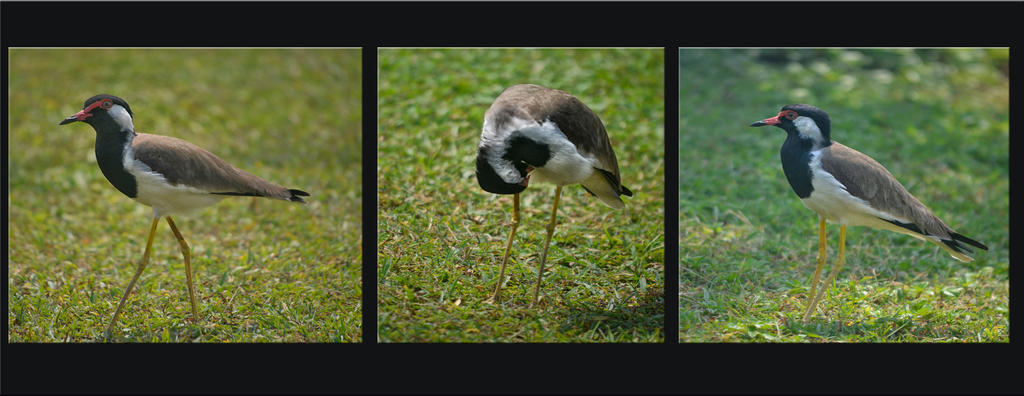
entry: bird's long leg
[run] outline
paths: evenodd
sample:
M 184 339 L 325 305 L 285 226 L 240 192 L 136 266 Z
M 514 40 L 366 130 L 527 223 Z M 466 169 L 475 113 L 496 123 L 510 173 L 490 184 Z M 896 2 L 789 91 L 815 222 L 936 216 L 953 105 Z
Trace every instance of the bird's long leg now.
M 814 310 L 814 308 L 824 293 L 829 287 L 835 279 L 839 271 L 845 263 L 845 249 L 846 229 L 846 225 L 840 225 L 840 229 L 839 248 L 837 257 L 837 261 L 832 270 L 828 278 L 817 293 L 812 301 L 807 313 L 805 314 L 804 321 L 807 321 Z
M 504 280 L 504 275 L 514 236 L 520 221 L 520 208 L 519 193 L 514 193 L 514 208 L 512 224 L 501 266 L 500 272 L 495 289 L 494 293 L 490 300 L 496 303 L 498 302 L 502 284 Z
M 813 276 L 812 287 L 808 296 L 810 297 L 807 308 L 805 312 L 805 322 L 811 311 L 810 299 L 814 298 L 820 278 L 820 274 L 827 259 L 826 238 L 826 221 L 824 217 L 820 217 L 819 228 L 819 248 L 816 269 Z
M 144 254 L 140 262 L 138 263 L 136 272 L 131 280 L 124 293 L 105 331 L 105 339 L 109 340 L 112 329 L 116 322 L 120 312 L 125 303 L 127 298 L 139 277 L 148 263 L 152 244 L 153 242 L 156 229 L 159 222 L 159 217 L 155 217 L 153 221 L 144 252 Z
M 170 227 L 179 243 L 184 259 L 187 283 L 192 311 L 192 321 L 194 322 L 198 320 L 198 314 L 194 296 L 192 276 L 190 265 L 190 248 L 173 221 L 168 215 L 166 219 Z
M 539 290 L 543 276 L 543 273 L 550 241 L 554 230 L 558 204 L 562 186 L 557 186 L 552 211 L 551 219 L 547 229 L 547 233 L 544 248 L 541 255 L 541 260 L 538 272 L 538 278 L 531 306 L 538 302 Z

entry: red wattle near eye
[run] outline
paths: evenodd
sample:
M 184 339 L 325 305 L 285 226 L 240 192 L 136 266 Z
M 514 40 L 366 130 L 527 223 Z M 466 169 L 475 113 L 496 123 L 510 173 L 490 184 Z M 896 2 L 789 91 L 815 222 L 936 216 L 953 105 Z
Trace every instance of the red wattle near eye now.
M 95 102 L 73 115 L 75 117 L 80 121 L 84 120 L 92 116 L 93 116 L 92 111 L 101 106 L 105 109 L 111 108 L 113 104 L 111 99 L 107 99 Z

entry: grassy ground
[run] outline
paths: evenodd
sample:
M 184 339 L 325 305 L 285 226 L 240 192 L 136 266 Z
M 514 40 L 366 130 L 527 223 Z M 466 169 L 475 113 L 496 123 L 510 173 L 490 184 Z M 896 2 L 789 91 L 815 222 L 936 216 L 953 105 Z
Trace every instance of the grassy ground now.
M 21 49 L 10 51 L 9 221 L 8 320 L 10 342 L 80 342 L 97 340 L 101 335 L 142 254 L 152 210 L 132 201 L 113 188 L 98 170 L 93 149 L 96 133 L 86 124 L 56 125 L 65 117 L 81 109 L 84 100 L 97 93 L 110 93 L 125 98 L 133 108 L 137 130 L 179 137 L 205 147 L 232 164 L 277 183 L 311 192 L 307 206 L 255 198 L 231 198 L 191 216 L 174 218 L 191 247 L 200 321 L 192 324 L 182 260 L 176 241 L 163 220 L 154 241 L 152 258 L 120 316 L 114 340 L 136 342 L 353 342 L 361 339 L 360 158 L 360 50 L 43 50 Z
M 680 54 L 680 337 L 681 341 L 1008 342 L 1008 234 L 1008 54 L 1006 50 L 729 50 L 683 49 Z M 786 134 L 778 128 L 749 128 L 748 124 L 777 114 L 783 104 L 808 103 L 826 110 L 832 118 L 832 138 L 877 159 L 951 227 L 990 246 L 990 251 L 977 253 L 973 263 L 959 263 L 935 246 L 900 234 L 858 227 L 848 229 L 847 264 L 809 322 L 800 321 L 808 296 L 817 250 L 817 216 L 799 202 L 783 175 L 778 153 Z M 836 255 L 838 226 L 829 224 L 829 269 Z
M 378 207 L 379 340 L 383 342 L 656 342 L 664 339 L 663 158 L 663 50 L 506 50 L 502 49 L 408 50 L 383 49 L 379 52 Z M 495 286 L 511 218 L 512 197 L 486 193 L 476 183 L 474 162 L 484 113 L 504 87 L 528 82 L 570 91 L 599 114 L 607 128 L 617 152 L 624 184 L 636 193 L 632 198 L 625 197 L 626 210 L 619 212 L 606 208 L 577 185 L 564 189 L 543 283 L 539 309 L 528 309 L 554 192 L 553 185 L 532 185 L 522 194 L 523 212 L 499 305 L 486 303 Z

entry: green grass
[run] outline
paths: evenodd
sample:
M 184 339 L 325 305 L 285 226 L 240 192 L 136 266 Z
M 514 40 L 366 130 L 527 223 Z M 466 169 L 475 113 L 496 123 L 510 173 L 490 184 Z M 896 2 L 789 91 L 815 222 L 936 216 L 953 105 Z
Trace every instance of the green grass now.
M 111 186 L 98 169 L 93 149 L 96 133 L 86 124 L 56 125 L 65 117 L 81 109 L 84 100 L 97 93 L 110 93 L 126 99 L 134 110 L 136 130 L 179 137 L 211 150 L 226 161 L 271 181 L 310 192 L 307 206 L 255 198 L 231 198 L 193 215 L 174 218 L 192 249 L 200 321 L 192 324 L 181 254 L 169 227 L 161 220 L 150 261 L 120 316 L 113 340 L 133 342 L 351 342 L 361 340 L 360 242 L 361 82 L 360 50 L 276 50 L 148 49 L 114 50 L 15 49 L 10 51 L 9 195 L 8 340 L 12 342 L 87 342 L 99 339 L 142 254 L 151 218 L 151 208 L 133 202 Z
M 653 342 L 663 341 L 664 283 L 663 51 L 659 49 L 599 50 L 426 49 L 422 50 L 379 50 L 378 157 L 378 337 L 381 342 Z M 511 219 L 512 197 L 486 193 L 476 183 L 474 162 L 484 113 L 502 90 L 517 83 L 534 83 L 571 92 L 594 110 L 605 124 L 615 146 L 624 184 L 635 192 L 623 211 L 612 211 L 574 185 L 564 189 L 541 292 L 542 300 L 537 310 L 529 308 L 541 249 L 553 199 L 554 185 L 535 184 L 522 193 L 523 211 L 499 304 L 486 304 L 495 286 Z
M 680 338 L 682 342 L 723 341 L 899 342 L 1008 342 L 1009 187 L 1007 50 L 733 50 L 683 49 L 680 53 Z M 799 202 L 783 175 L 778 153 L 786 134 L 778 128 L 749 128 L 748 124 L 777 114 L 782 105 L 807 102 L 828 111 L 832 120 L 832 138 L 877 159 L 953 229 L 989 245 L 990 251 L 976 251 L 974 263 L 959 263 L 934 245 L 895 233 L 859 227 L 848 228 L 847 263 L 811 320 L 801 324 L 817 253 L 817 216 Z M 829 269 L 837 256 L 838 226 L 829 224 Z

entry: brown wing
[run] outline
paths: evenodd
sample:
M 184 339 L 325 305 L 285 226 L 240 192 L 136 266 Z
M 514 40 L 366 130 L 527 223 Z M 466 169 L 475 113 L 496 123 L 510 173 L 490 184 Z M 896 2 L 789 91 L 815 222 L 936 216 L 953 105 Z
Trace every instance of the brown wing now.
M 272 183 L 234 167 L 208 151 L 186 141 L 171 137 L 138 133 L 131 144 L 135 158 L 144 163 L 154 171 L 162 174 L 167 181 L 174 185 L 185 185 L 206 191 L 213 194 L 259 196 L 293 201 L 293 191 Z
M 835 141 L 822 156 L 821 165 L 823 169 L 831 174 L 846 187 L 848 192 L 854 196 L 866 201 L 874 208 L 900 218 L 908 220 L 919 229 L 914 231 L 927 235 L 933 235 L 945 240 L 951 238 L 952 230 L 936 216 L 923 204 L 906 190 L 889 171 L 872 158 Z

